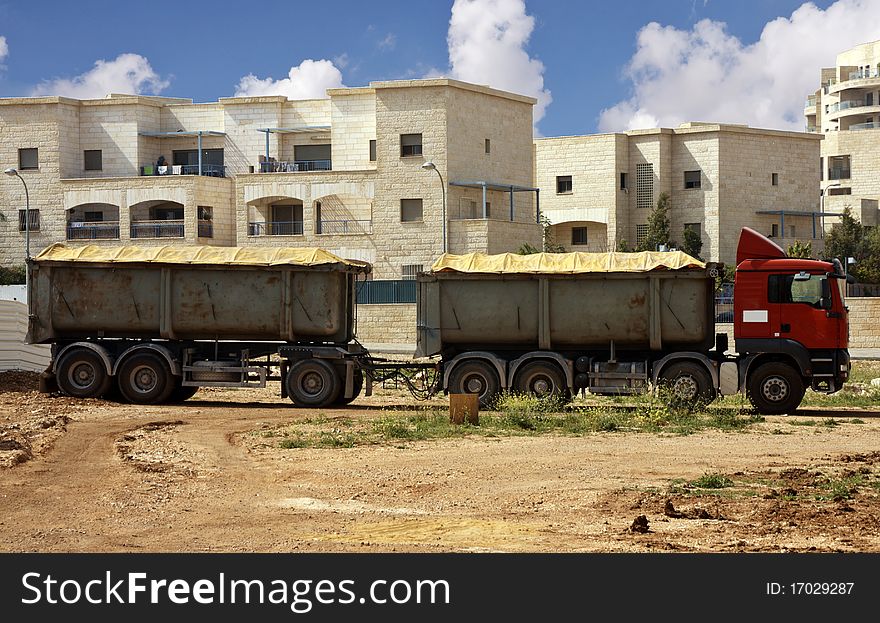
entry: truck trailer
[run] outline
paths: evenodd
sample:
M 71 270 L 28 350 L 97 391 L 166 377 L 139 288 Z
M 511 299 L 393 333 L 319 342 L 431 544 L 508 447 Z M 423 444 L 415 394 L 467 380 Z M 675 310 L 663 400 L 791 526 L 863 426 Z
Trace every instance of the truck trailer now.
M 744 227 L 739 241 L 733 301 L 735 352 L 730 352 L 726 334 L 714 334 L 714 292 L 718 266 L 706 265 L 680 252 L 467 255 L 441 257 L 427 274 L 419 275 L 417 356 L 441 356 L 443 390 L 450 393 L 477 393 L 485 406 L 502 390 L 565 398 L 580 391 L 598 394 L 630 394 L 666 386 L 673 400 L 685 403 L 710 402 L 718 396 L 744 391 L 761 414 L 785 414 L 798 408 L 807 387 L 826 394 L 838 391 L 849 376 L 848 326 L 841 285 L 846 280 L 840 263 L 789 258 L 777 244 L 753 230 Z

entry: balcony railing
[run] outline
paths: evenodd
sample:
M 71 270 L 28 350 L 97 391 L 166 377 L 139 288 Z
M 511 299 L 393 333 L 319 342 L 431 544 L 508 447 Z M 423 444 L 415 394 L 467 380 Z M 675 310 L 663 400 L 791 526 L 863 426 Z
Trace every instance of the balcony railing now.
M 804 107 L 807 108 L 813 108 L 816 106 L 817 102 L 817 98 L 814 96 L 809 96 L 806 100 Z
M 140 168 L 140 176 L 147 176 L 184 175 L 199 175 L 199 165 L 171 165 L 164 167 L 158 167 L 154 165 L 145 165 Z M 203 163 L 201 167 L 201 176 L 226 177 L 226 165 L 206 164 Z M 160 168 L 164 171 L 160 173 Z
M 412 303 L 416 302 L 417 281 L 411 280 L 377 280 L 365 281 L 357 283 L 356 299 L 358 304 L 389 304 Z
M 809 133 L 814 133 L 818 131 L 818 130 L 817 126 L 806 126 L 805 131 Z
M 368 219 L 366 220 L 322 220 L 317 222 L 317 234 L 368 234 L 372 233 L 372 221 Z
M 67 240 L 87 240 L 110 239 L 119 239 L 119 221 L 104 221 L 100 222 L 69 222 L 67 226 Z
M 868 106 L 868 105 L 865 101 L 857 100 L 848 100 L 830 105 L 829 110 L 829 114 L 854 108 L 858 108 Z
M 299 160 L 295 161 L 260 162 L 260 173 L 288 172 L 327 171 L 332 170 L 332 165 L 331 160 Z
M 870 71 L 858 71 L 849 73 L 848 80 L 855 80 L 862 79 L 875 78 L 880 77 L 880 73 L 876 70 L 872 72 Z
M 873 129 L 880 128 L 880 124 L 870 122 L 865 123 L 855 124 L 850 125 L 847 129 L 856 131 L 861 130 L 869 130 Z
M 198 221 L 198 237 L 209 238 L 213 238 L 213 221 L 203 219 Z
M 159 238 L 184 238 L 184 220 L 162 220 L 160 221 L 132 221 L 130 227 L 130 238 L 134 239 Z
M 304 221 L 294 221 L 290 222 L 248 222 L 248 236 L 280 236 L 303 235 L 304 231 L 303 227 Z
M 844 168 L 842 167 L 834 167 L 828 169 L 828 179 L 832 180 L 845 179 L 849 179 L 851 176 L 851 171 L 849 167 Z

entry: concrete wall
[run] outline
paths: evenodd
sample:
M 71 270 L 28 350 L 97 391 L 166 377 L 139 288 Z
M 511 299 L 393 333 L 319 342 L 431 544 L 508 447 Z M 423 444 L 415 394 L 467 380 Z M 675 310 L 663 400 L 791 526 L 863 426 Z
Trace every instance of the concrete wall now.
M 417 308 L 415 304 L 358 304 L 357 309 L 357 339 L 364 344 L 397 344 L 416 345 L 416 322 Z
M 847 297 L 846 304 L 849 309 L 850 339 L 849 348 L 880 348 L 880 297 Z

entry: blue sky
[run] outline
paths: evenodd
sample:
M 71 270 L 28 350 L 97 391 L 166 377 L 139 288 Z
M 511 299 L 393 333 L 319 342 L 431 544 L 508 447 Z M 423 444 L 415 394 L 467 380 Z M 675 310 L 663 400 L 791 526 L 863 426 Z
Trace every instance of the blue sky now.
M 375 80 L 421 77 L 429 73 L 450 74 L 450 51 L 447 42 L 453 0 L 393 0 L 370 2 L 214 2 L 0 2 L 0 37 L 5 37 L 7 54 L 0 53 L 0 95 L 12 97 L 50 91 L 60 84 L 46 81 L 75 78 L 92 70 L 97 59 L 111 61 L 123 53 L 143 56 L 156 79 L 139 84 L 142 91 L 209 101 L 235 93 L 243 76 L 282 79 L 305 59 L 325 59 L 337 69 L 345 86 L 359 86 Z M 803 2 L 784 0 L 705 1 L 701 0 L 626 0 L 617 3 L 527 0 L 524 12 L 535 20 L 519 49 L 544 66 L 536 76 L 544 85 L 524 82 L 520 92 L 543 89 L 553 95 L 537 128 L 544 135 L 591 133 L 644 122 L 666 123 L 712 114 L 725 118 L 697 120 L 740 121 L 741 108 L 756 104 L 729 102 L 727 110 L 709 102 L 691 107 L 689 99 L 711 100 L 698 77 L 688 77 L 704 53 L 723 73 L 740 74 L 736 82 L 715 84 L 719 98 L 733 99 L 736 92 L 780 88 L 779 102 L 799 98 L 787 115 L 747 118 L 753 125 L 802 126 L 797 110 L 807 92 L 817 87 L 820 65 L 833 65 L 836 52 L 867 39 L 880 39 L 877 21 L 866 22 L 858 16 L 880 13 L 879 0 L 816 1 L 816 10 L 792 18 Z M 771 72 L 760 59 L 758 42 L 767 23 L 781 16 L 789 25 L 777 39 L 797 63 L 808 66 L 797 84 L 778 85 L 773 77 L 787 71 L 785 63 Z M 841 35 L 818 52 L 809 33 L 821 34 L 826 8 L 839 4 L 838 19 L 853 19 L 864 25 L 849 35 Z M 666 68 L 662 59 L 642 62 L 636 71 L 631 64 L 637 52 L 661 54 L 673 40 L 689 47 L 678 63 Z M 451 75 L 494 81 L 493 69 L 462 63 Z M 514 16 L 522 0 L 476 0 L 488 12 L 501 5 Z M 685 92 L 662 92 L 658 80 L 681 79 Z M 766 73 L 759 85 L 743 84 L 751 73 Z M 481 54 L 478 44 L 463 48 L 463 54 Z M 657 22 L 656 32 L 644 31 L 643 40 L 638 35 L 650 22 Z M 803 55 L 812 48 L 812 58 Z

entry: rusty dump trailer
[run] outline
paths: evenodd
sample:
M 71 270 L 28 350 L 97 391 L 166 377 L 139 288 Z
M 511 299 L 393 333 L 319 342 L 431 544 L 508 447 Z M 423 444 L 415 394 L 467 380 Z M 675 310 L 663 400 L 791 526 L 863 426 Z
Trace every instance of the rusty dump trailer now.
M 660 375 L 695 369 L 699 379 L 711 388 L 718 372 L 709 352 L 714 347 L 714 278 L 716 270 L 681 252 L 647 253 L 582 253 L 518 255 L 445 255 L 436 262 L 430 272 L 419 276 L 417 356 L 442 355 L 444 389 L 452 393 L 478 393 L 485 404 L 502 389 L 543 394 L 569 394 L 584 389 L 596 393 L 629 393 L 642 390 Z
M 130 402 L 149 404 L 188 398 L 201 386 L 264 386 L 270 370 L 280 365 L 283 395 L 289 395 L 297 405 L 319 406 L 348 403 L 359 393 L 364 380 L 358 363 L 367 353 L 355 341 L 355 287 L 357 276 L 371 272 L 369 264 L 342 259 L 321 249 L 283 248 L 90 246 L 71 248 L 59 244 L 47 248 L 29 264 L 30 281 L 28 342 L 53 344 L 53 360 L 49 373 L 66 394 L 91 398 L 116 390 Z

